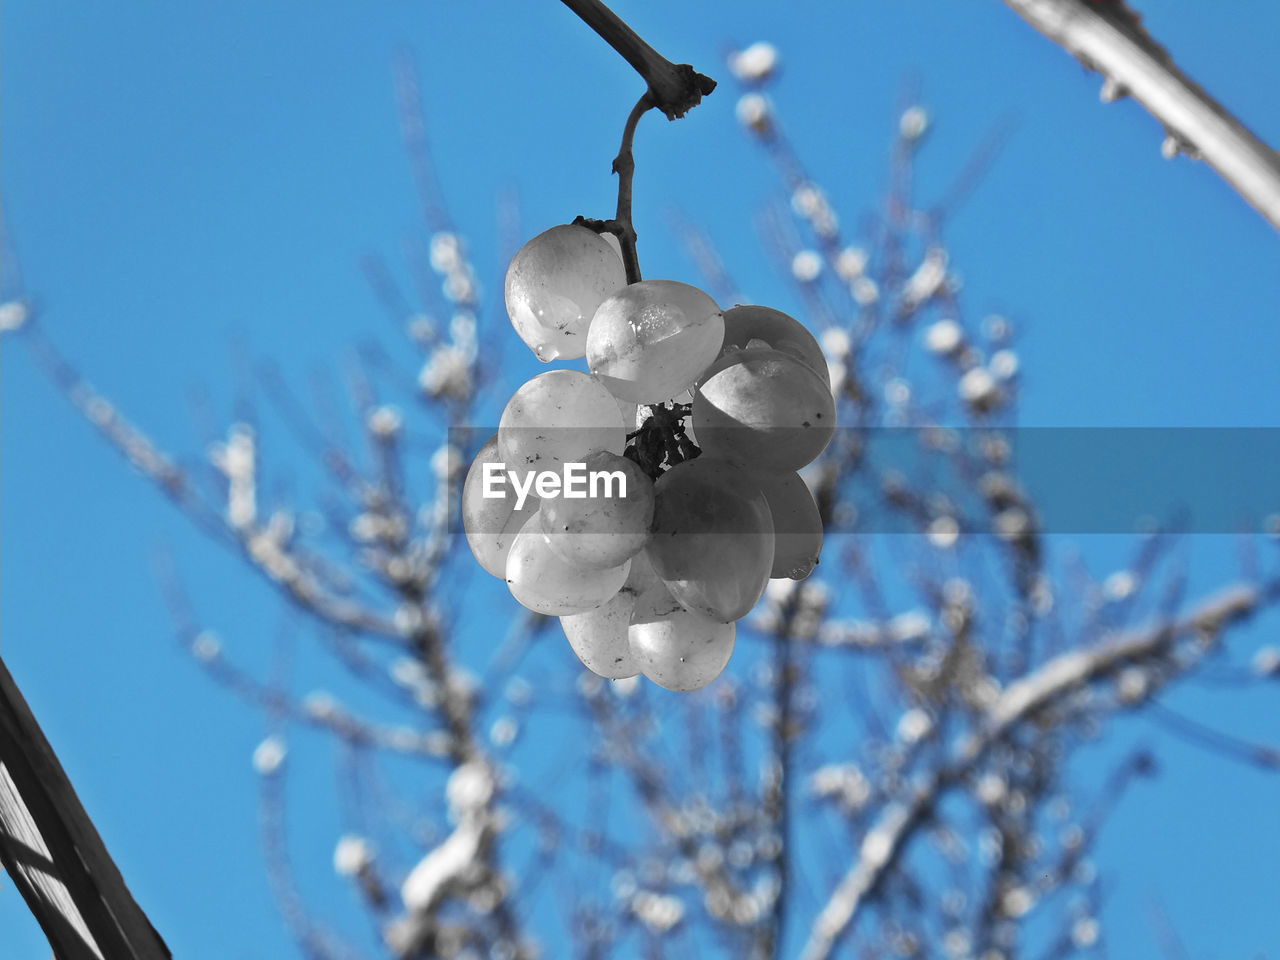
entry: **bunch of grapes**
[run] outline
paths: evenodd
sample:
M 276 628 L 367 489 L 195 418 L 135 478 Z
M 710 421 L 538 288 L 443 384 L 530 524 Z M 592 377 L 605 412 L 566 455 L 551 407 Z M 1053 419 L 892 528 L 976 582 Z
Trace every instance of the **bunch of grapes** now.
M 587 669 L 615 680 L 642 674 L 665 688 L 686 692 L 706 686 L 724 670 L 734 649 L 737 622 L 758 603 L 770 578 L 805 579 L 818 562 L 824 535 L 819 510 L 798 471 L 822 453 L 833 435 L 836 417 L 825 358 L 814 336 L 794 318 L 768 307 L 738 306 L 724 312 L 706 292 L 670 279 L 629 283 L 613 239 L 576 224 L 556 226 L 529 241 L 514 257 L 506 278 L 506 303 L 514 328 L 541 360 L 586 358 L 590 373 L 558 368 L 534 377 L 517 390 L 501 415 L 498 432 L 478 451 L 461 494 L 464 528 L 473 553 L 486 571 L 505 580 L 516 600 L 532 611 L 559 617 L 570 644 Z

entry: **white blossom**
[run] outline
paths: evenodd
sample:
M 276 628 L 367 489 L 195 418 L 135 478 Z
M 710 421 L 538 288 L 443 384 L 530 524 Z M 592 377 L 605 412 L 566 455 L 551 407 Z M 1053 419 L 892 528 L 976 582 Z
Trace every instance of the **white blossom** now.
M 221 654 L 221 642 L 216 635 L 208 631 L 203 631 L 194 638 L 191 647 L 192 654 L 199 660 L 206 663 L 216 660 Z
M 656 933 L 665 933 L 677 925 L 684 916 L 684 905 L 678 898 L 670 896 L 641 891 L 631 899 L 631 909 L 644 925 Z
M 1134 704 L 1144 699 L 1150 690 L 1150 679 L 1146 671 L 1138 667 L 1129 667 L 1120 672 L 1117 678 L 1117 693 L 1121 702 L 1127 704 Z
M 835 267 L 838 276 L 847 282 L 853 281 L 864 273 L 868 260 L 868 256 L 865 250 L 855 247 L 845 247 L 837 256 Z
M 228 480 L 227 520 L 237 530 L 244 530 L 252 526 L 256 518 L 256 451 L 255 434 L 252 427 L 244 423 L 235 423 L 229 428 L 227 442 L 214 445 L 210 450 L 210 461 Z
M 848 331 L 840 327 L 829 327 L 822 331 L 819 338 L 822 349 L 829 357 L 840 358 L 847 356 L 852 348 L 852 339 Z
M 469 269 L 451 272 L 447 275 L 442 285 L 442 292 L 447 299 L 456 303 L 468 303 L 476 299 L 478 292 L 474 276 Z
M 1032 530 L 1031 518 L 1025 510 L 1020 507 L 1014 506 L 1000 511 L 993 519 L 994 532 L 1002 539 L 1009 541 L 1017 541 L 1027 536 Z
M 887 828 L 878 826 L 867 833 L 860 847 L 860 856 L 863 862 L 871 869 L 879 869 L 887 862 L 893 848 L 893 837 Z
M 921 641 L 928 637 L 931 629 L 931 621 L 928 615 L 921 611 L 916 610 L 904 612 L 892 618 L 887 625 L 886 632 L 890 640 L 900 643 Z
M 1121 601 L 1130 597 L 1137 591 L 1139 584 L 1138 578 L 1132 571 L 1122 570 L 1113 573 L 1105 580 L 1102 586 L 1102 592 L 1107 599 L 1113 602 Z
M 993 375 L 1002 380 L 1007 380 L 1013 378 L 1019 370 L 1019 359 L 1017 353 L 1010 349 L 1000 349 L 992 355 L 988 365 Z
M 975 790 L 978 799 L 984 804 L 990 806 L 1000 803 L 1007 794 L 1008 786 L 1007 782 L 1003 776 L 994 772 L 985 772 L 977 782 Z
M 490 729 L 489 737 L 491 742 L 498 747 L 505 747 L 511 745 L 519 734 L 520 727 L 519 723 L 515 718 L 508 716 L 503 716 L 494 721 Z
M 807 283 L 815 281 L 821 273 L 822 261 L 820 254 L 812 250 L 803 250 L 796 253 L 792 261 L 792 273 L 798 282 Z
M 917 707 L 908 710 L 904 713 L 897 724 L 896 733 L 898 738 L 905 743 L 913 744 L 919 741 L 929 734 L 933 727 L 933 720 L 925 710 Z
M 432 268 L 443 275 L 458 270 L 463 264 L 460 241 L 456 234 L 446 231 L 436 233 L 431 237 L 429 255 Z
M 324 691 L 313 691 L 304 698 L 302 708 L 305 714 L 313 719 L 321 721 L 332 719 L 338 713 L 340 708 L 336 699 L 330 694 Z
M 922 137 L 929 127 L 929 115 L 923 107 L 916 105 L 910 107 L 904 111 L 899 120 L 899 131 L 901 136 L 908 141 L 914 141 Z
M 999 391 L 995 380 L 986 368 L 979 366 L 971 369 L 962 376 L 958 384 L 958 392 L 961 399 L 975 408 L 982 410 L 994 405 L 999 396 Z
M 879 298 L 879 287 L 874 281 L 867 277 L 859 277 L 851 284 L 851 292 L 855 302 L 861 306 L 868 306 L 876 302 Z
M 959 324 L 953 319 L 941 319 L 932 324 L 925 332 L 925 346 L 931 352 L 943 355 L 953 354 L 963 345 L 963 331 Z
M 377 408 L 370 414 L 367 420 L 367 428 L 377 437 L 384 440 L 392 438 L 401 430 L 403 419 L 401 413 L 395 406 L 385 405 Z
M 798 216 L 811 217 L 826 204 L 825 198 L 820 190 L 812 184 L 805 183 L 796 189 L 791 198 L 791 205 L 793 210 Z
M 740 98 L 736 107 L 737 120 L 744 126 L 761 135 L 768 134 L 772 129 L 771 108 L 767 99 L 759 93 L 748 93 Z
M 1100 930 L 1097 920 L 1092 917 L 1087 916 L 1077 919 L 1072 927 L 1071 936 L 1073 943 L 1079 948 L 1084 949 L 1092 946 L 1097 942 Z
M 419 374 L 418 382 L 423 391 L 432 396 L 463 396 L 470 388 L 469 359 L 464 351 L 455 346 L 447 345 L 434 349 Z
M 21 301 L 14 300 L 0 305 L 0 332 L 10 332 L 20 329 L 28 321 L 29 313 L 27 305 Z
M 1266 677 L 1280 677 L 1280 647 L 1272 646 L 1267 646 L 1259 649 L 1254 655 L 1251 662 L 1251 667 L 1254 673 Z
M 255 771 L 262 776 L 268 776 L 277 772 L 284 763 L 287 753 L 287 749 L 284 739 L 277 735 L 271 735 L 260 742 L 254 751 L 252 761 Z
M 367 868 L 372 860 L 372 852 L 368 843 L 364 838 L 357 835 L 347 834 L 340 838 L 335 848 L 333 861 L 335 872 L 340 876 L 353 876 L 357 875 Z
M 776 48 L 766 42 L 756 42 L 744 49 L 731 54 L 729 58 L 729 68 L 738 79 L 745 83 L 757 83 L 767 80 L 776 70 L 778 57 Z
M 445 792 L 451 815 L 455 821 L 460 820 L 489 802 L 495 791 L 495 783 L 490 769 L 483 761 L 472 760 L 457 767 L 448 779 Z
M 952 547 L 957 542 L 960 532 L 959 524 L 954 517 L 947 515 L 937 517 L 931 522 L 927 532 L 928 541 L 936 548 L 945 549 Z
M 903 285 L 902 294 L 902 308 L 908 311 L 918 307 L 934 297 L 943 287 L 947 277 L 948 253 L 940 247 L 933 247 L 927 251 L 923 260 Z
M 1006 891 L 1001 898 L 1001 910 L 1006 916 L 1016 919 L 1025 915 L 1034 905 L 1035 899 L 1032 893 L 1024 886 L 1014 886 Z
M 457 447 L 450 444 L 446 444 L 438 448 L 434 453 L 431 460 L 431 467 L 437 478 L 447 482 L 450 478 L 458 476 L 462 472 L 463 464 L 462 453 Z
M 855 764 L 829 764 L 821 767 L 810 776 L 809 783 L 809 791 L 817 798 L 834 800 L 848 812 L 856 812 L 866 804 L 871 795 L 871 784 Z

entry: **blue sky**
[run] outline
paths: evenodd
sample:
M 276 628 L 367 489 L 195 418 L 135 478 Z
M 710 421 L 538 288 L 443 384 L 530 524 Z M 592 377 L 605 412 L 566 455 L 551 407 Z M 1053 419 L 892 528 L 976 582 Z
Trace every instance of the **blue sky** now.
M 640 91 L 637 77 L 559 3 L 168 3 L 143 0 L 119 5 L 7 3 L 0 15 L 4 224 L 49 334 L 101 389 L 166 446 L 198 457 L 204 445 L 186 402 L 199 389 L 229 418 L 241 353 L 272 357 L 299 383 L 362 339 L 387 330 L 358 266 L 371 251 L 398 265 L 421 220 L 397 125 L 391 70 L 397 50 L 410 49 L 419 69 L 440 181 L 489 293 L 499 290 L 498 196 L 515 191 L 526 235 L 579 214 L 608 215 L 615 195 L 609 168 L 625 113 Z M 646 275 L 696 280 L 661 214 L 671 204 L 705 227 L 749 296 L 788 310 L 801 306 L 756 241 L 754 216 L 779 190 L 770 168 L 737 129 L 724 51 L 762 38 L 778 46 L 786 72 L 774 94 L 784 125 L 847 223 L 873 207 L 886 177 L 886 145 L 909 82 L 936 119 L 920 169 L 922 193 L 936 193 L 995 124 L 1011 120 L 1013 136 L 947 235 L 973 310 L 1004 310 L 1020 327 L 1027 425 L 1280 426 L 1275 387 L 1280 342 L 1277 234 L 1210 172 L 1186 160 L 1162 161 L 1159 126 L 1132 104 L 1099 105 L 1098 82 L 996 2 L 689 3 L 658 0 L 616 6 L 662 53 L 723 79 L 722 88 L 678 125 L 646 116 L 637 141 L 636 217 Z M 250 756 L 263 724 L 206 681 L 176 647 L 153 571 L 158 546 L 174 554 L 202 611 L 261 668 L 273 635 L 289 617 L 264 591 L 238 589 L 237 568 L 123 466 L 37 372 L 22 344 L 5 341 L 3 359 L 2 651 L 131 883 L 178 956 L 251 958 L 287 955 L 261 872 Z M 1168 750 L 1165 777 L 1120 810 L 1104 850 L 1119 871 L 1108 910 L 1118 956 L 1153 955 L 1147 905 L 1161 895 L 1193 956 L 1280 955 L 1280 932 L 1262 914 L 1280 856 L 1276 781 L 1157 739 Z M 1280 61 L 1274 55 L 1280 10 L 1265 0 L 1240 0 L 1213 8 L 1181 0 L 1147 11 L 1147 22 L 1190 72 L 1272 144 L 1280 143 Z M 1196 691 L 1185 700 L 1243 732 L 1277 738 L 1274 704 Z M 42 939 L 9 885 L 0 891 L 4 956 L 42 956 Z M 1231 542 L 1193 537 L 1196 583 L 1214 583 L 1234 572 Z M 538 370 L 533 359 L 507 348 L 510 384 Z M 332 814 L 319 809 L 304 826 L 330 837 Z M 1111 542 L 1084 545 L 1102 563 L 1120 562 Z M 328 846 L 307 860 L 327 870 Z

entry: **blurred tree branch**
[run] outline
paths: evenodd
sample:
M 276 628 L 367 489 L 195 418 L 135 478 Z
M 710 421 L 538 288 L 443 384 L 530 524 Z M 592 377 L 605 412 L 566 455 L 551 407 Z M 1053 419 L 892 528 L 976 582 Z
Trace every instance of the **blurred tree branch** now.
M 1128 96 L 1140 102 L 1167 130 L 1162 150 L 1169 159 L 1180 153 L 1206 161 L 1250 204 L 1274 226 L 1280 230 L 1280 154 L 1256 137 L 1244 124 L 1178 67 L 1171 54 L 1150 35 L 1136 12 L 1121 0 L 1004 0 L 1030 24 L 1079 60 L 1086 68 L 1101 73 L 1105 78 L 1100 98 L 1106 103 Z

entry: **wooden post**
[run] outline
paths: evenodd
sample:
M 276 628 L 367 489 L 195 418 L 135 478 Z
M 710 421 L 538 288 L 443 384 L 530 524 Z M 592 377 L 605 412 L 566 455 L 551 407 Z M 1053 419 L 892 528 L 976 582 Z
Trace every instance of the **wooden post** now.
M 58 960 L 171 960 L 168 948 L 137 905 L 2 659 L 0 659 L 0 861 L 43 929 Z

